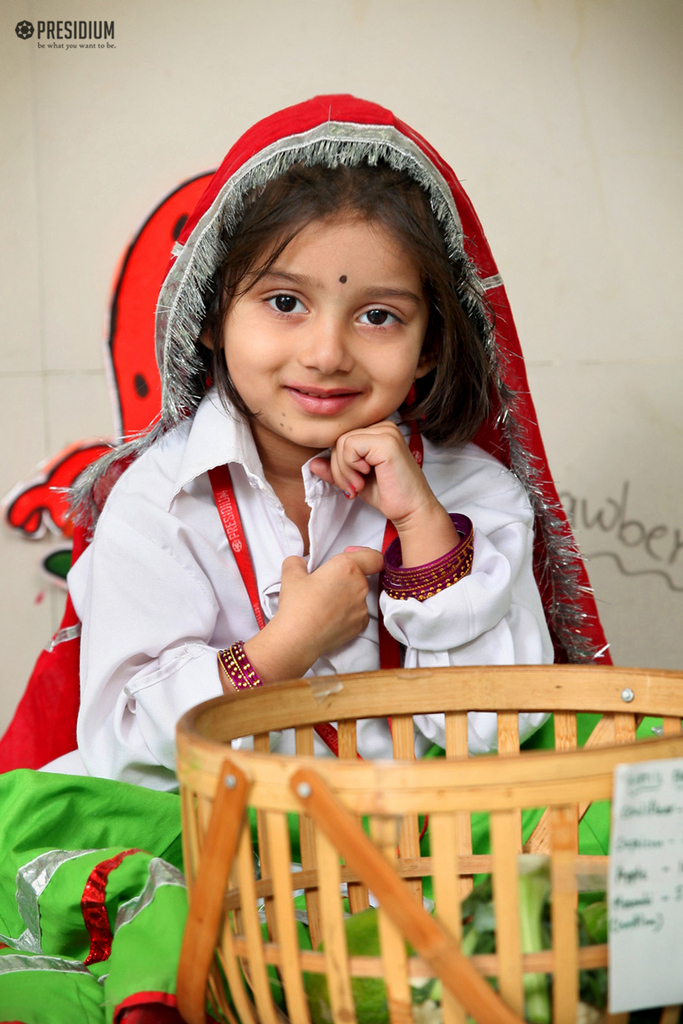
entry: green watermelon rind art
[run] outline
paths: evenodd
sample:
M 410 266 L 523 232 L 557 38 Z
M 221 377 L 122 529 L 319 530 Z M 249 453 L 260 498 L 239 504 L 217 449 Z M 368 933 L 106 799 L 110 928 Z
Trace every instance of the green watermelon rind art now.
M 70 545 L 60 544 L 49 549 L 42 557 L 40 561 L 41 573 L 51 582 L 62 589 L 66 590 L 66 576 L 71 566 L 72 558 L 72 549 Z

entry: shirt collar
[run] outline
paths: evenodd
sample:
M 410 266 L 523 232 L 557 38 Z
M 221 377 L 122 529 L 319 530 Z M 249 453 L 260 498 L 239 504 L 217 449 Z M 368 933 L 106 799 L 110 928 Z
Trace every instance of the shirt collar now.
M 170 506 L 181 490 L 201 475 L 218 466 L 226 464 L 238 464 L 243 467 L 252 486 L 260 490 L 279 505 L 278 500 L 265 478 L 259 454 L 248 421 L 231 405 L 223 405 L 216 389 L 212 387 L 202 399 L 190 424 L 186 443 L 173 486 Z M 307 496 L 317 491 L 335 490 L 310 472 L 310 460 L 301 469 Z
M 202 474 L 220 465 L 234 463 L 243 466 L 252 484 L 264 489 L 265 483 L 261 461 L 249 425 L 241 414 L 231 406 L 223 405 L 214 386 L 209 390 L 200 403 L 192 420 L 183 454 L 173 486 L 172 501 L 182 489 Z
M 277 501 L 275 494 L 265 479 L 259 454 L 248 421 L 231 405 L 223 405 L 216 388 L 212 386 L 202 399 L 191 421 L 185 447 L 173 487 L 171 505 L 181 490 L 199 476 L 220 465 L 236 463 L 243 467 L 252 485 Z M 316 490 L 337 490 L 321 480 L 310 471 L 309 461 L 301 468 L 307 496 Z M 396 413 L 390 418 L 399 424 L 406 437 L 410 428 L 400 422 L 400 416 Z

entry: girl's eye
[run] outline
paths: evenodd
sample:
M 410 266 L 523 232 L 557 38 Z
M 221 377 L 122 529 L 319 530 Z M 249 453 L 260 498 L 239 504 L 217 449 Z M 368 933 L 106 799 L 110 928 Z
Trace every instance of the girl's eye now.
M 267 299 L 267 302 L 272 308 L 281 313 L 305 312 L 305 308 L 299 299 L 294 296 L 285 293 L 281 293 Z
M 362 314 L 359 319 L 359 322 L 369 324 L 373 326 L 387 326 L 395 322 L 401 322 L 397 316 L 384 309 L 378 308 L 369 310 Z

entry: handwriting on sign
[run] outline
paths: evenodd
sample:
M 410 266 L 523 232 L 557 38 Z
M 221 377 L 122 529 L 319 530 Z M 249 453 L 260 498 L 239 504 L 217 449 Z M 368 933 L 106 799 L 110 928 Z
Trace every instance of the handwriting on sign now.
M 628 509 L 631 485 L 630 481 L 625 481 L 618 497 L 607 496 L 602 502 L 577 496 L 566 490 L 559 495 L 573 529 L 583 531 L 591 538 L 583 541 L 584 554 L 589 558 L 610 557 L 624 575 L 656 575 L 662 578 L 672 591 L 683 593 L 683 530 L 664 523 L 647 523 L 632 515 Z M 598 539 L 610 542 L 610 548 L 603 548 Z
M 671 972 L 671 963 L 681 963 L 683 945 L 683 760 L 673 759 L 618 766 L 615 772 L 612 818 L 611 854 L 609 883 L 610 1009 L 612 1013 L 678 1003 L 683 999 L 683 976 L 680 971 Z

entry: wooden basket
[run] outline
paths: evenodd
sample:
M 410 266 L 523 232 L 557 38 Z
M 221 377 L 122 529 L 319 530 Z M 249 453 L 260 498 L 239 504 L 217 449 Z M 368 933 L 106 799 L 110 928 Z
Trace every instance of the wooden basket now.
M 409 979 L 436 976 L 443 980 L 443 1024 L 464 1024 L 467 1013 L 479 1024 L 520 1024 L 524 1010 L 523 973 L 545 972 L 553 975 L 553 1019 L 556 1024 L 575 1024 L 579 969 L 607 965 L 607 945 L 578 948 L 576 917 L 578 878 L 586 872 L 606 874 L 606 858 L 578 855 L 578 822 L 591 801 L 611 798 L 614 767 L 620 763 L 683 756 L 683 673 L 590 666 L 516 667 L 401 670 L 297 681 L 206 702 L 185 715 L 178 726 L 178 761 L 190 910 L 178 978 L 178 1005 L 188 1024 L 204 1024 L 207 996 L 231 1022 L 310 1022 L 302 972 L 325 972 L 334 1024 L 352 1024 L 356 1019 L 351 977 L 381 977 L 385 981 L 391 1024 L 413 1022 Z M 549 854 L 551 867 L 552 950 L 521 954 L 516 860 L 522 850 L 521 811 L 542 806 L 546 811 L 524 849 Z M 461 952 L 461 903 L 479 872 L 491 873 L 496 909 L 496 954 L 467 958 Z M 348 956 L 340 886 L 346 882 L 351 913 L 368 907 L 368 888 L 377 900 L 381 956 Z M 356 754 L 356 719 L 391 716 L 395 761 L 366 762 Z M 412 714 L 445 712 L 446 758 L 415 760 Z M 518 712 L 553 711 L 556 751 L 519 753 Z M 467 711 L 498 712 L 499 756 L 467 756 Z M 340 758 L 313 757 L 313 725 L 331 721 L 338 722 Z M 471 812 L 489 813 L 491 854 L 472 854 Z M 299 949 L 293 894 L 304 889 L 313 951 Z M 270 731 L 295 727 L 297 756 L 270 754 Z M 577 750 L 577 711 L 603 714 L 584 748 Z M 643 716 L 661 717 L 663 737 L 636 743 L 636 726 Z M 298 814 L 302 869 L 292 867 L 287 814 Z M 286 998 L 286 1019 L 271 997 L 267 966 L 275 965 Z M 246 806 L 256 810 L 260 872 L 258 879 Z M 432 876 L 435 915 L 422 908 L 422 879 Z M 429 814 L 430 855 L 420 856 L 420 823 Z M 254 750 L 232 750 L 230 740 L 252 735 Z M 677 1007 L 663 1010 L 662 1021 L 678 1021 Z M 485 978 L 497 977 L 497 992 Z M 408 956 L 406 939 L 417 952 Z M 264 910 L 268 936 L 261 928 Z

